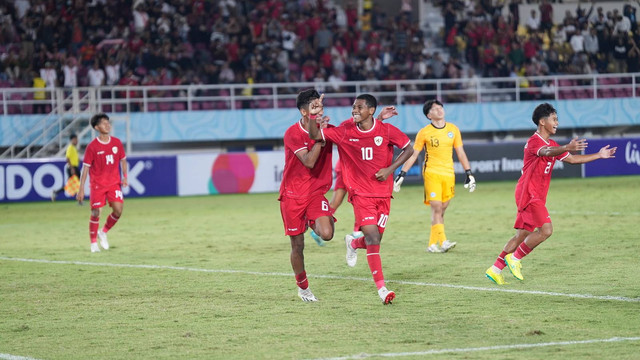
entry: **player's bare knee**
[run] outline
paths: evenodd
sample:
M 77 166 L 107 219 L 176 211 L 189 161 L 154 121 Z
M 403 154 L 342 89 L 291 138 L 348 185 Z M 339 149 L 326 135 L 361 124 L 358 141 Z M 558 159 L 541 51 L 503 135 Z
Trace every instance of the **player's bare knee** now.
M 319 235 L 324 241 L 329 241 L 333 238 L 334 234 L 334 233 L 333 229 L 330 229 L 326 231 L 323 230 Z
M 380 235 L 378 234 L 369 236 L 365 234 L 365 241 L 366 245 L 380 245 L 381 239 Z

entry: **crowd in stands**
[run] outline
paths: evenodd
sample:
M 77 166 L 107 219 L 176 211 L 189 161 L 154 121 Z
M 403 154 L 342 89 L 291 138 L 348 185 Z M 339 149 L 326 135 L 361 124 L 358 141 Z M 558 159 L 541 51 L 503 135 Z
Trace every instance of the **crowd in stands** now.
M 542 0 L 526 19 L 519 19 L 519 8 L 523 0 L 499 1 L 439 1 L 445 25 L 440 39 L 448 54 L 430 51 L 427 45 L 432 42 L 420 27 L 409 1 L 399 1 L 397 16 L 379 10 L 368 0 L 363 16 L 359 17 L 355 1 L 335 2 L 331 0 L 273 0 L 251 1 L 221 0 L 13 0 L 0 3 L 0 87 L 67 87 L 113 85 L 163 85 L 329 81 L 337 91 L 341 80 L 366 80 L 474 78 L 476 73 L 485 77 L 532 76 L 554 74 L 584 74 L 640 71 L 640 35 L 635 7 L 627 3 L 623 9 L 606 12 L 590 3 L 578 3 L 575 12 L 567 11 L 561 24 L 551 22 L 554 9 L 548 0 Z
M 463 56 L 471 65 L 481 70 L 483 76 L 531 76 L 559 74 L 623 73 L 640 71 L 640 35 L 635 7 L 626 3 L 622 9 L 605 12 L 592 2 L 586 4 L 577 2 L 575 12 L 566 11 L 562 23 L 553 24 L 554 8 L 549 0 L 541 0 L 537 10 L 533 8 L 526 19 L 519 19 L 519 8 L 521 1 L 512 0 L 507 4 L 495 7 L 484 1 L 478 2 L 446 1 L 443 10 L 445 21 L 445 41 L 452 54 Z M 508 17 L 503 15 L 508 8 Z

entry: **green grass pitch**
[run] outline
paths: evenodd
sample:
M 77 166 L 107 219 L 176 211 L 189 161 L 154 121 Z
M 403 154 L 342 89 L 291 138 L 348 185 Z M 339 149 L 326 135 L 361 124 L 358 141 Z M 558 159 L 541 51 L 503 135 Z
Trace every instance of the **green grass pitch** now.
M 112 248 L 92 255 L 89 250 L 88 231 L 89 209 L 68 201 L 49 203 L 0 204 L 0 359 L 21 356 L 36 359 L 297 359 L 378 357 L 408 359 L 638 359 L 640 352 L 640 250 L 640 176 L 552 180 L 547 204 L 554 223 L 554 235 L 523 260 L 524 281 L 519 282 L 506 271 L 507 286 L 498 287 L 483 276 L 514 231 L 515 207 L 513 198 L 514 182 L 483 183 L 480 176 L 477 191 L 469 195 L 460 184 L 445 217 L 447 237 L 459 245 L 446 255 L 425 253 L 431 212 L 422 203 L 422 186 L 406 186 L 395 196 L 381 251 L 387 286 L 398 294 L 391 306 L 381 305 L 362 250 L 355 268 L 346 267 L 343 236 L 353 227 L 352 206 L 345 202 L 338 211 L 335 238 L 322 248 L 307 235 L 305 261 L 312 291 L 321 300 L 317 303 L 303 303 L 297 296 L 289 260 L 290 242 L 284 235 L 276 194 L 228 195 L 180 198 L 126 199 L 123 217 L 108 235 Z

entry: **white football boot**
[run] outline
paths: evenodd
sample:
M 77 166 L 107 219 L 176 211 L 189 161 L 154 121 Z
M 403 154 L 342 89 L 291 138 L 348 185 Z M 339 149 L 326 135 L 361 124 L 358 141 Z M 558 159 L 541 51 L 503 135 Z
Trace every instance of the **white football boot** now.
M 441 248 L 443 252 L 446 252 L 452 249 L 456 246 L 457 242 L 450 242 L 449 240 L 445 240 L 443 243 Z
M 298 296 L 305 302 L 317 302 L 318 300 L 310 290 L 309 288 L 305 289 L 304 290 L 298 287 Z
M 347 234 L 345 237 L 346 251 L 346 260 L 347 264 L 349 267 L 353 267 L 356 265 L 357 261 L 357 254 L 356 249 L 352 248 L 351 243 L 351 241 L 355 238 L 351 235 Z
M 100 241 L 100 245 L 103 249 L 107 250 L 109 249 L 109 245 L 107 237 L 107 234 L 100 230 L 97 233 L 97 235 Z
M 384 286 L 378 290 L 378 293 L 384 305 L 391 304 L 392 302 L 395 298 L 395 292 L 389 290 L 385 287 Z

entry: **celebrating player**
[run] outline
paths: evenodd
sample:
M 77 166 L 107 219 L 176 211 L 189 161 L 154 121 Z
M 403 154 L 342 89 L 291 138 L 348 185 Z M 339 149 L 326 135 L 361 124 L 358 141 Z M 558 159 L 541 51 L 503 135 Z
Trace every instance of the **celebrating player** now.
M 340 207 L 347 193 L 346 186 L 343 179 L 343 172 L 341 162 L 339 159 L 334 168 L 336 175 L 332 197 L 329 204 L 332 212 L 332 214 Z M 394 106 L 385 106 L 376 119 L 379 121 L 383 121 L 399 114 Z M 310 235 L 316 242 L 320 246 L 324 246 L 325 242 L 311 230 Z M 363 233 L 356 228 L 351 234 L 345 236 L 353 238 L 350 240 L 364 236 Z M 343 123 L 354 122 L 353 117 L 344 121 Z
M 76 197 L 80 204 L 84 201 L 84 190 L 87 174 L 90 174 L 90 199 L 91 215 L 89 225 L 91 252 L 100 252 L 96 238 L 100 238 L 100 245 L 105 250 L 109 249 L 107 233 L 117 222 L 122 214 L 123 206 L 123 197 L 121 186 L 128 186 L 127 174 L 128 172 L 125 152 L 121 141 L 114 136 L 110 136 L 111 124 L 108 116 L 103 113 L 92 116 L 90 122 L 92 127 L 99 132 L 98 137 L 91 141 L 86 148 L 83 164 L 79 191 Z M 98 230 L 101 208 L 108 203 L 112 207 L 112 212 L 107 219 L 101 231 Z
M 285 233 L 290 237 L 291 249 L 290 259 L 298 287 L 298 296 L 304 301 L 319 301 L 310 290 L 304 264 L 304 233 L 309 226 L 325 241 L 331 240 L 334 232 L 334 220 L 325 194 L 330 189 L 332 181 L 332 146 L 330 142 L 310 141 L 307 130 L 308 126 L 315 128 L 319 125 L 315 118 L 320 116 L 322 108 L 317 108 L 311 113 L 309 107 L 311 102 L 321 97 L 315 89 L 308 89 L 299 93 L 297 97 L 297 106 L 302 117 L 295 124 L 288 128 L 284 135 L 285 155 L 285 163 L 279 198 Z
M 537 125 L 537 131 L 530 137 L 525 146 L 522 173 L 515 190 L 515 197 L 517 208 L 517 214 L 515 224 L 516 233 L 506 244 L 494 264 L 486 270 L 486 276 L 498 285 L 506 284 L 501 271 L 506 265 L 517 280 L 524 280 L 521 271 L 521 260 L 535 248 L 552 235 L 553 229 L 550 217 L 546 207 L 546 199 L 550 183 L 552 171 L 556 160 L 564 161 L 570 164 L 580 164 L 589 162 L 599 159 L 613 158 L 617 148 L 602 147 L 597 153 L 581 155 L 574 155 L 570 152 L 582 151 L 588 146 L 585 139 L 573 139 L 568 144 L 561 146 L 549 137 L 557 132 L 558 122 L 557 110 L 547 103 L 543 103 L 535 108 L 532 117 L 533 122 Z
M 421 151 L 425 150 L 425 162 L 423 167 L 424 189 L 424 203 L 431 208 L 431 225 L 430 236 L 427 251 L 434 253 L 446 252 L 458 244 L 448 240 L 445 234 L 444 221 L 445 212 L 455 194 L 455 179 L 453 159 L 452 155 L 454 148 L 461 164 L 466 174 L 466 179 L 464 185 L 471 193 L 476 189 L 475 179 L 470 170 L 470 164 L 463 146 L 461 134 L 457 126 L 445 120 L 445 112 L 441 102 L 435 99 L 426 101 L 423 107 L 423 114 L 432 122 L 418 132 L 414 145 L 414 153 L 404 165 L 394 181 L 394 188 L 396 192 L 400 191 L 406 172 L 412 167 Z
M 364 94 L 357 97 L 352 107 L 353 122 L 343 122 L 340 126 L 321 129 L 309 124 L 309 135 L 311 139 L 329 141 L 337 144 L 342 164 L 344 181 L 349 195 L 348 201 L 353 205 L 356 226 L 364 233 L 364 237 L 345 242 L 347 250 L 347 265 L 354 267 L 357 261 L 357 249 L 366 248 L 369 267 L 378 290 L 378 293 L 384 304 L 389 304 L 395 299 L 395 293 L 386 288 L 382 269 L 380 254 L 380 243 L 389 217 L 391 196 L 393 184 L 392 175 L 394 170 L 407 160 L 413 153 L 409 138 L 397 128 L 373 118 L 377 104 L 376 98 L 368 94 Z M 322 107 L 322 97 L 310 104 L 310 112 Z M 393 146 L 403 149 L 402 153 L 394 160 Z

